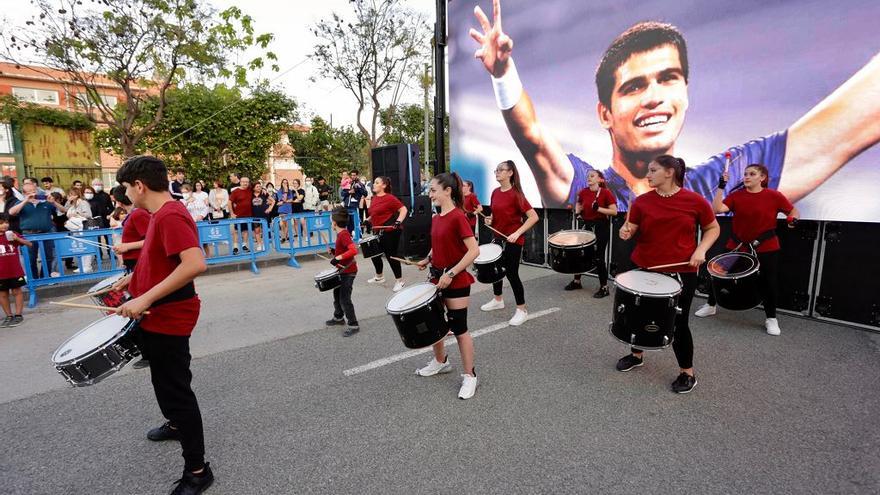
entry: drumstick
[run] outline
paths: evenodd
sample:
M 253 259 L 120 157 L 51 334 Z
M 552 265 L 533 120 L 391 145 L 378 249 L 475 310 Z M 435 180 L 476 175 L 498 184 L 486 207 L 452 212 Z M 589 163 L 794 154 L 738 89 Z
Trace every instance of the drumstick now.
M 372 229 L 395 229 L 396 227 L 392 225 L 390 226 L 386 226 L 383 225 L 379 226 L 372 226 Z
M 108 311 L 116 313 L 118 312 L 118 308 L 93 305 L 91 305 L 74 303 L 50 301 L 50 304 L 63 306 L 76 308 L 89 309 L 95 309 L 103 311 Z M 143 314 L 150 314 L 150 311 L 144 311 Z
M 324 260 L 329 261 L 332 259 L 327 257 L 320 255 L 322 254 L 315 253 L 316 256 Z
M 504 234 L 491 226 L 484 223 L 484 227 L 485 226 L 500 236 L 505 239 L 507 239 L 508 235 Z M 480 212 L 479 213 L 484 219 L 488 217 Z
M 61 302 L 68 302 L 84 298 L 86 297 L 100 295 L 108 293 L 112 291 L 113 287 L 112 286 L 93 293 L 87 293 L 79 295 L 64 300 Z
M 729 169 L 730 164 L 731 154 L 728 150 L 725 154 L 725 161 L 724 172 L 727 173 Z
M 391 256 L 391 258 L 407 265 L 418 265 L 418 263 L 416 262 L 411 261 L 407 259 Z
M 98 242 L 93 241 L 78 237 L 70 236 L 64 236 L 67 238 L 75 240 L 84 243 L 100 247 L 109 248 L 107 249 L 112 249 L 113 246 Z
M 689 261 L 684 261 L 682 262 L 674 263 L 659 265 L 648 267 L 647 266 L 646 270 L 655 270 L 657 269 L 670 267 L 683 265 L 688 264 L 691 262 Z

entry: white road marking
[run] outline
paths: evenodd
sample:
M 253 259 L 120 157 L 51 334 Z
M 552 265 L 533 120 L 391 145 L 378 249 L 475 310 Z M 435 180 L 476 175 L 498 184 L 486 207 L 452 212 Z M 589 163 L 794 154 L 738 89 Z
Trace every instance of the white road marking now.
M 373 361 L 364 365 L 342 371 L 345 376 L 352 376 L 416 356 L 432 352 L 432 347 L 425 347 L 427 348 L 412 350 L 388 357 Z M 509 322 L 503 322 L 476 330 L 468 332 L 474 338 L 497 331 L 510 326 Z M 526 321 L 538 318 L 542 316 L 554 313 L 560 310 L 559 306 L 547 309 L 528 314 Z M 457 341 L 453 336 L 444 341 L 445 345 L 450 346 L 457 345 Z

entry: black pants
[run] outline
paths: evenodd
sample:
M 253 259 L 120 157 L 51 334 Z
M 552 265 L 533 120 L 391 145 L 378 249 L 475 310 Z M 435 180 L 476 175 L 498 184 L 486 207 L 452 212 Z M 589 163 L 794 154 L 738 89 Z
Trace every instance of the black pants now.
M 344 316 L 347 320 L 348 326 L 358 326 L 358 322 L 355 313 L 354 307 L 351 298 L 354 280 L 357 274 L 341 274 L 341 285 L 333 289 L 334 305 L 334 318 L 338 320 Z
M 398 256 L 397 251 L 401 233 L 399 230 L 393 230 L 389 229 L 382 233 L 379 237 L 380 244 L 396 279 L 402 278 L 402 271 L 400 262 L 391 258 Z M 383 267 L 382 256 L 376 256 L 371 259 L 377 274 L 378 275 L 383 273 Z
M 692 335 L 688 323 L 691 307 L 698 280 L 697 273 L 681 273 L 680 275 L 683 286 L 681 294 L 679 298 L 678 305 L 681 311 L 675 318 L 674 340 L 672 346 L 675 355 L 680 368 L 687 369 L 693 367 L 693 355 L 694 351 Z M 641 352 L 638 348 L 632 347 L 633 352 Z
M 596 267 L 601 287 L 607 287 L 608 273 L 605 261 L 605 257 L 610 235 L 610 222 L 609 220 L 595 222 L 591 221 L 585 221 L 585 228 L 594 232 L 596 236 Z M 580 280 L 582 275 L 575 275 L 575 280 Z
M 763 253 L 757 253 L 758 260 L 760 264 L 760 285 L 762 293 L 764 310 L 766 318 L 776 318 L 776 314 L 778 295 L 778 274 L 779 250 Z M 717 305 L 713 290 L 711 290 L 706 304 L 713 306 Z
M 519 277 L 519 268 L 522 255 L 522 246 L 515 243 L 506 242 L 504 248 L 503 253 L 506 277 L 510 283 L 515 299 L 517 305 L 525 305 L 524 287 Z M 503 292 L 503 281 L 493 282 L 493 292 L 495 296 L 501 296 Z
M 190 369 L 189 337 L 165 335 L 143 330 L 140 337 L 141 349 L 145 358 L 150 361 L 151 378 L 158 404 L 164 417 L 179 431 L 181 438 L 182 453 L 187 471 L 194 471 L 204 467 L 204 440 L 202 420 L 196 397 L 191 387 L 192 375 Z

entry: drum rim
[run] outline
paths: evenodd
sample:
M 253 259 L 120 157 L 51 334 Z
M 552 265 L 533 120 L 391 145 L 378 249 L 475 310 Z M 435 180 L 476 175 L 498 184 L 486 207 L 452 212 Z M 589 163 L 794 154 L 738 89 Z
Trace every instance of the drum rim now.
M 379 235 L 375 234 L 371 234 L 363 237 L 358 242 L 359 245 L 365 243 L 379 240 Z
M 409 286 L 411 288 L 429 285 L 427 284 L 434 285 L 435 291 L 424 303 L 410 307 L 404 310 L 391 310 L 388 306 L 393 299 L 398 296 L 399 293 L 394 294 L 386 303 L 385 308 L 388 315 L 400 315 L 409 313 L 429 305 L 439 297 L 440 292 L 435 285 L 428 282 L 424 282 L 422 283 L 416 284 Z
M 596 242 L 596 236 L 594 232 L 584 229 L 568 229 L 564 230 L 561 230 L 549 235 L 547 239 L 548 246 L 559 249 L 580 249 L 594 245 Z M 553 237 L 561 234 L 570 233 L 582 233 L 580 232 L 587 233 L 592 237 L 591 241 L 585 243 L 574 245 L 564 245 L 556 244 L 552 242 Z
M 333 272 L 328 271 L 332 269 L 326 269 L 322 271 L 315 274 L 314 279 L 317 281 L 321 281 L 331 279 L 334 275 L 339 276 L 340 272 L 337 267 Z M 320 275 L 325 272 L 328 272 L 323 276 Z
M 503 247 L 495 243 L 490 242 L 481 245 L 478 247 L 491 245 L 498 246 L 501 250 L 496 257 L 490 260 L 480 260 L 477 258 L 473 261 L 476 266 L 477 264 L 484 265 L 496 262 L 502 258 L 504 251 Z
M 90 352 L 65 361 L 55 361 L 55 355 L 69 342 L 77 336 L 95 324 L 104 320 L 117 317 L 119 315 L 112 314 L 93 322 L 86 327 L 78 331 L 63 342 L 51 355 L 50 360 L 56 368 L 78 363 L 84 361 L 105 349 L 116 342 L 121 336 L 130 331 L 136 320 L 129 319 L 127 324 L 109 339 L 98 346 Z
M 680 281 L 673 277 L 656 272 L 651 272 L 640 270 L 628 270 L 627 272 L 623 272 L 614 277 L 614 282 L 615 290 L 619 289 L 634 295 L 659 298 L 664 297 L 669 297 L 679 295 L 682 293 L 683 287 Z M 679 283 L 679 288 L 676 292 L 656 293 L 648 293 L 640 292 L 636 289 L 632 289 L 622 285 L 618 280 L 620 276 L 631 271 L 643 273 L 651 273 L 667 277 Z
M 111 286 L 126 274 L 122 272 L 117 275 L 105 278 L 101 280 L 88 289 L 86 293 L 88 295 L 98 292 Z M 109 280 L 113 280 L 110 284 L 106 285 L 101 285 Z
M 665 346 L 655 347 L 657 346 L 637 346 L 623 340 L 613 333 L 613 321 L 609 323 L 607 330 L 612 337 L 612 338 L 621 343 L 631 348 L 634 347 L 644 351 L 660 351 L 665 350 L 672 346 L 674 342 L 674 332 L 669 344 Z
M 732 280 L 742 278 L 753 275 L 760 270 L 760 262 L 756 256 L 750 253 L 734 251 L 729 251 L 715 256 L 709 260 L 706 266 L 706 269 L 710 277 L 721 279 L 728 279 Z M 733 275 L 728 275 L 716 274 L 709 268 L 714 261 L 720 258 L 731 255 L 742 256 L 748 258 L 753 261 L 753 267 L 744 272 L 739 272 Z

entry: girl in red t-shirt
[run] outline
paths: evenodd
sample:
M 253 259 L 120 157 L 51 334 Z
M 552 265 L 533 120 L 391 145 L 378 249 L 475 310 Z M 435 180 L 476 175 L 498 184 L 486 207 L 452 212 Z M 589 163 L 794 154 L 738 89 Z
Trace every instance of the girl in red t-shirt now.
M 476 194 L 474 192 L 474 186 L 473 182 L 469 180 L 464 180 L 462 186 L 462 193 L 464 197 L 462 208 L 466 214 L 468 222 L 473 230 L 476 227 L 477 215 L 482 213 L 483 209 Z
M 391 268 L 396 280 L 393 291 L 398 293 L 404 286 L 400 262 L 392 258 L 398 257 L 397 248 L 399 244 L 403 221 L 406 217 L 408 210 L 399 199 L 392 194 L 392 189 L 390 177 L 375 177 L 373 184 L 373 196 L 370 201 L 367 218 L 363 223 L 365 228 L 373 230 L 379 237 L 381 246 Z M 382 256 L 371 257 L 377 276 L 366 281 L 371 284 L 380 284 L 385 282 L 383 271 Z M 393 228 L 374 228 L 374 226 L 392 226 Z
M 776 316 L 776 306 L 778 290 L 778 258 L 780 245 L 775 233 L 768 237 L 769 233 L 775 232 L 778 212 L 786 214 L 789 227 L 793 227 L 799 216 L 799 212 L 783 194 L 775 190 L 767 189 L 769 173 L 766 167 L 760 164 L 753 164 L 746 167 L 743 176 L 743 189 L 736 190 L 722 200 L 722 196 L 729 177 L 727 172 L 722 174 L 712 203 L 715 213 L 725 213 L 730 212 L 734 214 L 732 222 L 733 237 L 727 241 L 726 247 L 733 250 L 740 242 L 749 243 L 758 243 L 755 249 L 760 265 L 760 278 L 765 316 L 765 329 L 769 335 L 780 335 L 781 331 Z M 711 290 L 707 303 L 694 313 L 699 317 L 706 317 L 716 314 L 716 302 Z
M 431 180 L 429 195 L 433 203 L 440 207 L 440 213 L 433 216 L 431 228 L 431 251 L 426 259 L 418 263 L 419 270 L 424 270 L 430 262 L 434 271 L 443 272 L 441 276 L 431 278 L 440 290 L 446 310 L 450 329 L 456 337 L 464 370 L 459 398 L 468 399 L 474 395 L 478 383 L 474 366 L 474 351 L 472 338 L 467 332 L 467 312 L 470 290 L 475 278 L 466 270 L 479 254 L 479 247 L 462 209 L 463 197 L 460 177 L 455 172 L 438 174 Z M 434 356 L 425 367 L 419 369 L 415 372 L 421 376 L 431 376 L 451 370 L 442 340 L 433 345 Z
M 610 219 L 618 214 L 615 196 L 606 188 L 604 176 L 599 170 L 591 170 L 588 174 L 587 179 L 588 187 L 578 192 L 578 201 L 575 207 L 575 213 L 581 216 L 585 223 L 585 228 L 594 232 L 596 236 L 596 264 L 601 288 L 592 296 L 596 298 L 603 298 L 609 295 L 607 287 L 608 272 L 605 262 L 605 255 L 610 236 Z M 571 282 L 563 290 L 574 290 L 582 288 L 580 274 L 576 274 Z
M 682 311 L 675 318 L 673 349 L 681 370 L 679 375 L 672 385 L 672 390 L 677 393 L 689 393 L 696 384 L 693 366 L 693 340 L 688 325 L 688 316 L 696 287 L 698 267 L 705 261 L 706 253 L 718 237 L 720 229 L 710 205 L 703 197 L 682 187 L 686 168 L 683 160 L 667 155 L 661 155 L 649 164 L 646 178 L 653 189 L 636 198 L 630 208 L 627 220 L 619 233 L 621 239 L 628 240 L 636 236 L 636 247 L 630 259 L 641 268 L 677 262 L 689 258 L 685 265 L 667 268 L 662 271 L 677 272 L 683 285 L 678 304 Z M 630 354 L 620 359 L 617 364 L 617 371 L 628 371 L 643 364 L 643 351 L 633 347 Z M 696 231 L 698 226 L 703 230 L 700 244 L 696 244 Z
M 495 176 L 500 186 L 492 192 L 490 205 L 492 214 L 486 218 L 486 224 L 507 237 L 500 236 L 496 231 L 495 238 L 505 243 L 503 254 L 507 278 L 514 293 L 517 308 L 509 323 L 514 326 L 522 325 L 527 315 L 525 304 L 524 289 L 518 273 L 524 242 L 523 234 L 538 222 L 538 215 L 525 198 L 516 166 L 511 159 L 498 164 L 495 170 Z M 493 284 L 494 299 L 481 306 L 481 310 L 488 311 L 504 309 L 504 302 L 502 297 L 503 281 L 499 281 Z

